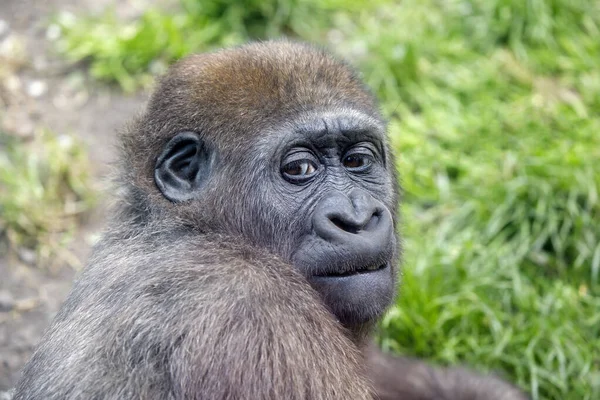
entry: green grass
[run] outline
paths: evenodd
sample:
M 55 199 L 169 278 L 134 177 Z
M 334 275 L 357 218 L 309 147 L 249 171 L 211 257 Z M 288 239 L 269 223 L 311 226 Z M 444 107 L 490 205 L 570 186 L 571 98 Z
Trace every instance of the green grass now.
M 58 48 L 72 59 L 89 61 L 93 75 L 132 90 L 173 60 L 189 52 L 247 40 L 287 34 L 324 43 L 357 65 L 379 98 L 390 121 L 390 137 L 399 157 L 398 167 L 404 188 L 403 206 L 405 261 L 399 300 L 381 324 L 380 344 L 390 350 L 424 357 L 441 364 L 467 363 L 481 370 L 497 371 L 530 392 L 533 399 L 600 399 L 600 0 L 430 0 L 378 1 L 363 9 L 360 2 L 343 3 L 304 1 L 237 2 L 229 9 L 220 1 L 204 2 L 187 0 L 177 15 L 149 11 L 137 22 L 123 22 L 106 15 L 90 21 L 87 17 L 58 22 L 63 29 Z M 319 18 L 307 17 L 319 9 Z
M 26 250 L 35 252 L 37 265 L 50 266 L 58 259 L 77 266 L 75 259 L 65 250 L 65 246 L 72 237 L 80 217 L 95 204 L 95 196 L 88 177 L 89 165 L 81 146 L 68 136 L 57 136 L 45 131 L 37 132 L 33 141 L 27 142 L 5 135 L 0 135 L 0 240 L 8 245 L 9 249 L 19 252 Z
M 167 65 L 186 54 L 216 47 L 242 43 L 251 38 L 258 39 L 273 38 L 285 34 L 314 39 L 319 39 L 319 26 L 326 25 L 330 15 L 327 11 L 345 3 L 340 0 L 247 0 L 232 2 L 217 0 L 200 1 L 194 0 L 181 0 L 181 10 L 170 15 L 159 9 L 149 8 L 138 20 L 125 23 L 117 19 L 113 10 L 109 10 L 100 16 L 75 17 L 67 13 L 59 14 L 54 21 L 54 26 L 62 33 L 57 42 L 58 51 L 74 62 L 89 62 L 92 76 L 100 80 L 118 83 L 125 91 L 131 91 L 152 81 L 151 76 L 164 71 Z

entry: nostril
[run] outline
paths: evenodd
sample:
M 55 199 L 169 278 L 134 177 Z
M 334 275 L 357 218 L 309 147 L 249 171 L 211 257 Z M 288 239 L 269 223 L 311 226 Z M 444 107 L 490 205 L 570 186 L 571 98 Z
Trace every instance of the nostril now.
M 375 228 L 378 224 L 381 217 L 381 213 L 379 211 L 375 211 L 368 220 L 351 220 L 338 216 L 330 216 L 329 219 L 335 226 L 341 230 L 349 233 L 356 234 L 362 231 L 369 231 Z
M 366 223 L 362 229 L 366 231 L 369 231 L 373 229 L 378 225 L 381 218 L 381 212 L 377 211 L 371 217 L 367 223 Z
M 330 219 L 333 224 L 340 229 L 347 232 L 355 234 L 360 230 L 360 226 L 350 223 L 346 222 L 341 219 L 337 217 L 330 218 Z

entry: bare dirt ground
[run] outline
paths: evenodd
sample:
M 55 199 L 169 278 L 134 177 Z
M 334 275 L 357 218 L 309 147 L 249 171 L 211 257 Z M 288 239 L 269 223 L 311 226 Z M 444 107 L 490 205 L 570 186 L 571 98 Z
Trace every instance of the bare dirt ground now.
M 53 44 L 46 38 L 50 16 L 59 11 L 82 13 L 98 12 L 112 5 L 120 16 L 133 17 L 143 8 L 143 2 L 126 0 L 116 2 L 111 0 L 0 0 L 0 50 L 12 52 L 11 42 L 22 46 L 23 59 L 8 80 L 13 100 L 1 112 L 5 130 L 12 134 L 26 136 L 37 127 L 45 127 L 56 133 L 66 133 L 80 138 L 88 149 L 93 171 L 93 179 L 102 183 L 101 187 L 107 192 L 110 164 L 114 157 L 115 132 L 142 107 L 146 95 L 125 96 L 117 90 L 103 87 L 90 81 L 81 68 L 67 64 L 53 53 Z M 76 271 L 66 265 L 51 270 L 40 268 L 16 257 L 0 257 L 0 394 L 14 385 L 24 364 L 29 358 L 36 344 L 67 294 Z M 84 263 L 90 249 L 90 236 L 101 230 L 105 205 L 101 205 L 81 230 L 71 246 L 74 254 Z

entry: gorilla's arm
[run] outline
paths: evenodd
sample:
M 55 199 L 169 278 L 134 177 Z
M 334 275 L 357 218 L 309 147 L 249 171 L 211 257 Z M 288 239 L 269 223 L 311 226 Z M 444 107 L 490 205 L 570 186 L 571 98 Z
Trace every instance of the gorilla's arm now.
M 369 399 L 369 390 L 359 373 L 359 353 L 317 298 L 316 294 L 296 271 L 276 258 L 239 245 L 222 245 L 211 247 L 204 241 L 180 238 L 165 247 L 166 237 L 155 239 L 163 244 L 159 251 L 150 251 L 152 244 L 137 237 L 134 243 L 114 241 L 106 246 L 111 252 L 97 251 L 91 265 L 80 279 L 25 371 L 13 399 L 310 399 Z
M 443 368 L 431 366 L 419 360 L 385 354 L 372 345 L 367 351 L 367 364 L 366 368 L 379 400 L 527 400 L 527 396 L 513 386 L 493 376 L 476 374 L 475 372 L 459 367 Z

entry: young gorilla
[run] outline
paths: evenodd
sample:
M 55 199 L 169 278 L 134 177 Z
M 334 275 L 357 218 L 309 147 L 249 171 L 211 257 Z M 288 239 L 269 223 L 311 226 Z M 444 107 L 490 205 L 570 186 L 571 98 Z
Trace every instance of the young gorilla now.
M 256 44 L 188 58 L 176 64 L 158 86 L 144 114 L 122 136 L 121 196 L 108 230 L 24 372 L 14 399 L 522 399 L 521 393 L 501 381 L 457 370 L 432 369 L 419 362 L 385 356 L 366 345 L 371 328 L 394 299 L 398 260 L 398 241 L 395 234 L 398 197 L 393 159 L 385 137 L 385 126 L 372 97 L 349 68 L 325 53 L 304 45 L 282 41 Z

